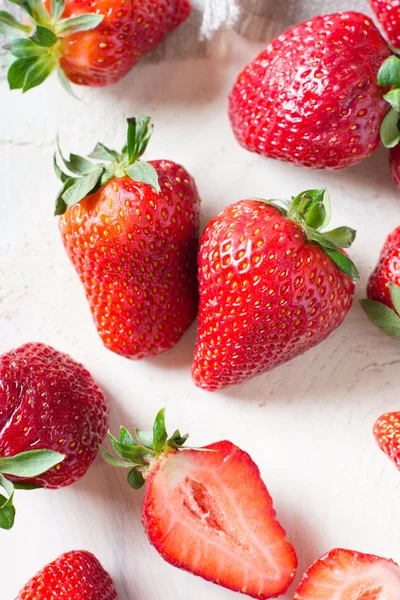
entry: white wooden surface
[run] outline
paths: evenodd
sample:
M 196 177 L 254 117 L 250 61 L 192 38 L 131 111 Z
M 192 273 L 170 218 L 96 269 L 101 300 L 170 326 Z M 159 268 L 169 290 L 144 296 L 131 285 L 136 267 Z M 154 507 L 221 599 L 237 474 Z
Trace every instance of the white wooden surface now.
M 312 561 L 334 546 L 341 546 L 390 557 L 400 562 L 399 524 L 400 474 L 378 449 L 370 430 L 379 413 L 399 408 L 399 344 L 382 336 L 366 319 L 356 301 L 343 326 L 325 343 L 272 372 L 223 393 L 206 393 L 195 388 L 189 375 L 195 336 L 194 325 L 174 349 L 152 360 L 132 363 L 105 350 L 96 334 L 82 288 L 64 252 L 52 210 L 58 184 L 51 167 L 56 131 L 60 132 L 64 147 L 88 152 L 98 139 L 119 148 L 125 132 L 124 118 L 144 112 L 152 114 L 156 127 L 148 158 L 169 158 L 183 163 L 196 178 L 203 201 L 202 226 L 224 206 L 246 196 L 287 197 L 309 187 L 328 186 L 333 201 L 335 226 L 345 223 L 359 229 L 352 255 L 363 274 L 355 296 L 360 299 L 386 234 L 400 223 L 400 193 L 390 181 L 386 152 L 381 151 L 361 165 L 340 173 L 313 172 L 248 154 L 234 142 L 227 118 L 227 96 L 237 73 L 262 47 L 226 32 L 213 41 L 210 58 L 138 66 L 122 83 L 105 90 L 78 90 L 86 103 L 78 103 L 64 94 L 55 79 L 25 96 L 9 92 L 4 81 L 0 83 L 2 118 L 0 146 L 0 352 L 34 339 L 49 343 L 83 362 L 107 393 L 112 405 L 112 430 L 121 424 L 149 427 L 158 408 L 166 404 L 169 427 L 190 431 L 194 446 L 228 438 L 248 451 L 258 464 L 275 502 L 278 515 L 299 555 L 299 576 Z M 43 565 L 68 549 L 86 548 L 94 552 L 116 580 L 120 600 L 234 599 L 234 594 L 166 565 L 147 541 L 141 525 L 141 492 L 134 492 L 125 484 L 124 473 L 107 466 L 98 459 L 86 477 L 73 487 L 56 492 L 19 492 L 16 499 L 18 515 L 14 531 L 0 533 L 0 600 L 12 600 L 27 579 Z M 284 598 L 293 598 L 295 585 Z

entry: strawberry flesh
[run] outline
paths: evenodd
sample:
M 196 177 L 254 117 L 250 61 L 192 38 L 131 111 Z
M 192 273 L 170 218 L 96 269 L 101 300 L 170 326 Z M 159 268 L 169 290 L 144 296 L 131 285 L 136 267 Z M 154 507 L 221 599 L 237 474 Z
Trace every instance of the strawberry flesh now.
M 374 426 L 374 433 L 376 441 L 381 449 L 397 467 L 400 471 L 400 412 L 394 412 L 390 413 L 386 413 L 377 420 Z
M 297 590 L 294 600 L 398 600 L 400 596 L 400 567 L 392 561 L 375 556 L 342 549 L 334 549 L 314 563 L 306 572 Z
M 230 96 L 229 114 L 234 133 L 240 144 L 249 150 L 269 157 L 292 162 L 308 167 L 338 169 L 355 164 L 373 152 L 380 144 L 379 132 L 380 124 L 389 107 L 383 97 L 386 90 L 377 85 L 377 75 L 380 67 L 390 52 L 384 40 L 370 18 L 354 11 L 315 17 L 289 30 L 270 43 L 267 47 L 239 76 Z
M 50 600 L 61 598 L 72 600 L 117 600 L 117 594 L 112 579 L 94 555 L 86 551 L 72 551 L 61 555 L 58 559 L 47 565 L 30 580 L 19 593 L 16 600 Z
M 148 477 L 143 510 L 143 522 L 149 538 L 157 550 L 169 563 L 222 586 L 262 600 L 283 594 L 292 582 L 297 564 L 295 551 L 285 537 L 285 532 L 277 521 L 271 498 L 260 476 L 259 470 L 248 454 L 227 440 L 207 446 L 204 450 L 188 450 L 167 453 L 157 464 Z
M 0 457 L 7 457 L 31 450 L 42 449 L 55 451 L 65 454 L 65 461 L 36 478 L 24 479 L 24 483 L 47 488 L 57 488 L 70 485 L 83 476 L 97 455 L 99 445 L 106 435 L 108 424 L 108 404 L 103 394 L 86 369 L 67 355 L 43 344 L 30 343 L 4 354 L 0 358 Z M 16 477 L 9 476 L 13 481 L 19 481 Z

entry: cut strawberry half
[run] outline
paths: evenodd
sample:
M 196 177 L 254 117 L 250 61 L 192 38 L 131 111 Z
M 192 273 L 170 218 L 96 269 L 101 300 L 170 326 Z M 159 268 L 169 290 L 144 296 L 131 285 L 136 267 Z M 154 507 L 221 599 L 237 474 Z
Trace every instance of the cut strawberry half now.
M 391 560 L 375 556 L 344 549 L 334 549 L 315 562 L 306 572 L 297 590 L 294 600 L 400 600 L 400 567 Z
M 117 459 L 102 449 L 103 456 L 114 466 L 134 466 L 127 479 L 134 488 L 146 478 L 146 492 L 143 507 L 143 523 L 150 541 L 165 560 L 173 565 L 227 588 L 263 600 L 284 594 L 293 580 L 297 565 L 295 550 L 285 537 L 285 532 L 277 520 L 272 500 L 260 476 L 259 469 L 247 453 L 228 441 L 221 441 L 199 449 L 180 449 L 187 438 L 177 431 L 169 440 L 165 431 L 163 410 L 157 416 L 151 438 L 143 432 L 137 432 L 137 437 L 146 447 L 127 443 L 129 434 L 122 427 L 119 441 L 111 437 L 114 448 L 124 461 Z

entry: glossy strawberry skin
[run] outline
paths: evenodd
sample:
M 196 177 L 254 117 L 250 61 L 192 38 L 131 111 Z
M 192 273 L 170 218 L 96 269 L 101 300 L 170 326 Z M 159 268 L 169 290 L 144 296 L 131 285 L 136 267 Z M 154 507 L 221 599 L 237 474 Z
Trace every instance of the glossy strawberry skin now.
M 400 286 L 400 227 L 398 227 L 388 236 L 382 249 L 378 263 L 375 269 L 369 279 L 367 290 L 367 294 L 369 299 L 381 302 L 395 310 L 390 294 L 389 283 L 393 283 Z
M 370 0 L 370 4 L 380 22 L 388 37 L 389 42 L 396 48 L 400 48 L 400 5 L 394 0 Z
M 397 600 L 400 596 L 400 567 L 391 560 L 350 550 L 340 549 L 333 549 L 312 564 L 304 575 L 293 600 L 379 600 L 383 598 L 387 600 Z
M 242 200 L 228 207 L 208 224 L 201 238 L 199 256 L 199 282 L 200 300 L 197 343 L 192 371 L 195 385 L 211 391 L 237 384 L 286 362 L 326 339 L 342 322 L 352 304 L 354 285 L 348 276 L 338 269 L 322 249 L 308 242 L 300 226 L 284 217 L 276 208 L 257 200 Z
M 108 426 L 108 406 L 103 394 L 86 369 L 67 355 L 43 344 L 30 343 L 4 354 L 0 358 L 0 456 L 5 457 L 12 456 L 28 450 L 43 449 L 56 451 L 66 455 L 64 461 L 44 474 L 31 479 L 25 479 L 24 482 L 42 487 L 55 489 L 72 484 L 83 476 L 96 457 L 99 445 L 105 437 Z
M 161 42 L 167 34 L 188 18 L 191 9 L 189 0 L 96 0 L 92 2 L 88 0 L 67 0 L 63 18 L 67 18 L 85 13 L 98 13 L 106 16 L 96 29 L 77 33 L 65 38 L 62 44 L 60 64 L 67 76 L 73 83 L 91 86 L 104 86 L 114 83 L 123 77 L 138 61 L 141 57 L 149 52 Z
M 305 167 L 338 169 L 355 164 L 373 152 L 380 145 L 379 130 L 381 121 L 389 108 L 383 97 L 386 90 L 377 85 L 378 69 L 391 52 L 370 18 L 355 11 L 317 17 L 297 26 L 278 37 L 240 74 L 230 96 L 229 114 L 234 133 L 240 144 L 248 150 L 273 158 L 292 162 Z
M 400 412 L 393 412 L 391 413 L 386 413 L 377 420 L 374 426 L 374 433 L 376 441 L 381 449 L 392 461 L 400 471 Z
M 60 220 L 60 228 L 66 250 L 83 283 L 97 329 L 105 346 L 114 352 L 130 358 L 141 358 L 167 350 L 175 344 L 196 317 L 198 304 L 197 277 L 197 257 L 200 201 L 194 181 L 181 166 L 169 161 L 151 161 L 158 173 L 161 193 L 157 193 L 147 184 L 136 182 L 127 177 L 112 179 L 97 192 L 89 196 L 68 210 Z
M 285 537 L 285 532 L 277 520 L 270 495 L 260 476 L 259 469 L 248 454 L 227 440 L 205 446 L 204 451 L 190 450 L 168 453 L 157 463 L 146 480 L 146 492 L 143 507 L 143 523 L 150 541 L 165 560 L 174 566 L 188 571 L 209 581 L 262 600 L 284 594 L 293 580 L 297 565 L 296 553 Z
M 62 555 L 57 559 L 47 565 L 28 582 L 20 592 L 15 600 L 52 600 L 61 598 L 67 600 L 117 600 L 117 594 L 112 579 L 92 553 L 85 551 L 72 551 Z

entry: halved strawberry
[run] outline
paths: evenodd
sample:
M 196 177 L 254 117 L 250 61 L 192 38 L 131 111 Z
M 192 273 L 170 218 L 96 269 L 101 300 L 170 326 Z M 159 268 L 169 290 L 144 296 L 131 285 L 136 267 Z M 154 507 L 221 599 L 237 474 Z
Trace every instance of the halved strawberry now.
M 306 572 L 296 592 L 294 600 L 400 600 L 400 567 L 391 560 L 350 550 L 340 549 L 333 549 L 314 563 Z
M 374 436 L 380 448 L 396 466 L 400 471 L 400 411 L 397 412 L 385 413 L 378 418 L 374 426 Z
M 248 454 L 229 441 L 221 441 L 199 449 L 181 449 L 188 436 L 182 436 L 178 430 L 168 439 L 164 419 L 164 409 L 156 417 L 153 432 L 136 432 L 136 442 L 126 429 L 121 428 L 119 441 L 110 436 L 114 449 L 123 459 L 116 458 L 102 449 L 103 456 L 111 465 L 130 468 L 128 481 L 133 488 L 141 487 L 146 479 L 146 492 L 143 507 L 143 523 L 150 541 L 165 560 L 173 565 L 227 588 L 263 600 L 283 594 L 292 583 L 298 561 L 294 549 L 285 536 L 285 532 L 277 520 L 270 495 L 260 476 L 259 470 Z

